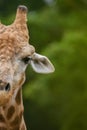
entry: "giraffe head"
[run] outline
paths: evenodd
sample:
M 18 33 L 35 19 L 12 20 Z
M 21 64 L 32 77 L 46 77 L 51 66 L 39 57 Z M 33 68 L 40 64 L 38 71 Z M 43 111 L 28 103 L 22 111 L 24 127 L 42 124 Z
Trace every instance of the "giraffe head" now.
M 28 32 L 26 23 L 27 19 L 27 8 L 24 6 L 19 6 L 17 9 L 16 17 L 12 25 L 6 26 L 0 23 L 0 106 L 5 105 L 11 98 L 14 93 L 14 91 L 20 87 L 21 87 L 25 80 L 25 73 L 26 67 L 30 64 L 35 71 L 39 73 L 50 73 L 54 71 L 54 68 L 52 64 L 46 56 L 43 56 L 35 52 L 35 48 L 31 45 L 29 43 L 29 34 Z

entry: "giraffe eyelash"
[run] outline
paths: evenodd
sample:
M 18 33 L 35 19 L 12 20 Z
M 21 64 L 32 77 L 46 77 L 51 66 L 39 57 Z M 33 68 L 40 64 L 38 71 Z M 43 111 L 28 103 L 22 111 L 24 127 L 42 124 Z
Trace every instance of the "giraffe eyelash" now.
M 28 64 L 31 59 L 31 57 L 27 56 L 29 57 L 25 57 L 21 60 L 26 64 Z

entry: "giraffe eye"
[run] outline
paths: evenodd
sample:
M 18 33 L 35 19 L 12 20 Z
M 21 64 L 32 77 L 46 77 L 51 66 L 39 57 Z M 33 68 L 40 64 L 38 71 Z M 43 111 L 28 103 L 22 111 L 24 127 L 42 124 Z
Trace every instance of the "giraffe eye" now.
M 26 57 L 21 60 L 26 64 L 28 64 L 31 59 L 30 57 Z

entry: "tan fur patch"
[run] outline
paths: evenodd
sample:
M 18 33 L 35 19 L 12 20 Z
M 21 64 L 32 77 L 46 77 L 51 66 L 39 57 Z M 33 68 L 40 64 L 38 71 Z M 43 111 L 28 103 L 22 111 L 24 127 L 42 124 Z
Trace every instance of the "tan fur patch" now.
M 23 73 L 21 80 L 19 82 L 19 87 L 20 85 L 21 87 L 24 82 L 24 77 L 25 77 Z
M 7 117 L 8 120 L 12 117 L 15 111 L 15 107 L 14 106 L 10 106 L 8 110 Z
M 23 123 L 22 126 L 21 130 L 25 130 L 25 125 Z

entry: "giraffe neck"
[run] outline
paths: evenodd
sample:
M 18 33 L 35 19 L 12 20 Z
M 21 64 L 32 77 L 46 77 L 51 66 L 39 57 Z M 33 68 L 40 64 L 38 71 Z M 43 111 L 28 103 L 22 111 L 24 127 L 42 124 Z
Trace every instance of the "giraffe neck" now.
M 23 116 L 23 110 L 24 112 L 23 108 L 22 93 L 22 89 L 20 88 L 17 90 L 16 90 L 12 98 L 5 106 L 1 107 L 0 108 L 0 130 L 26 130 L 26 128 Z

